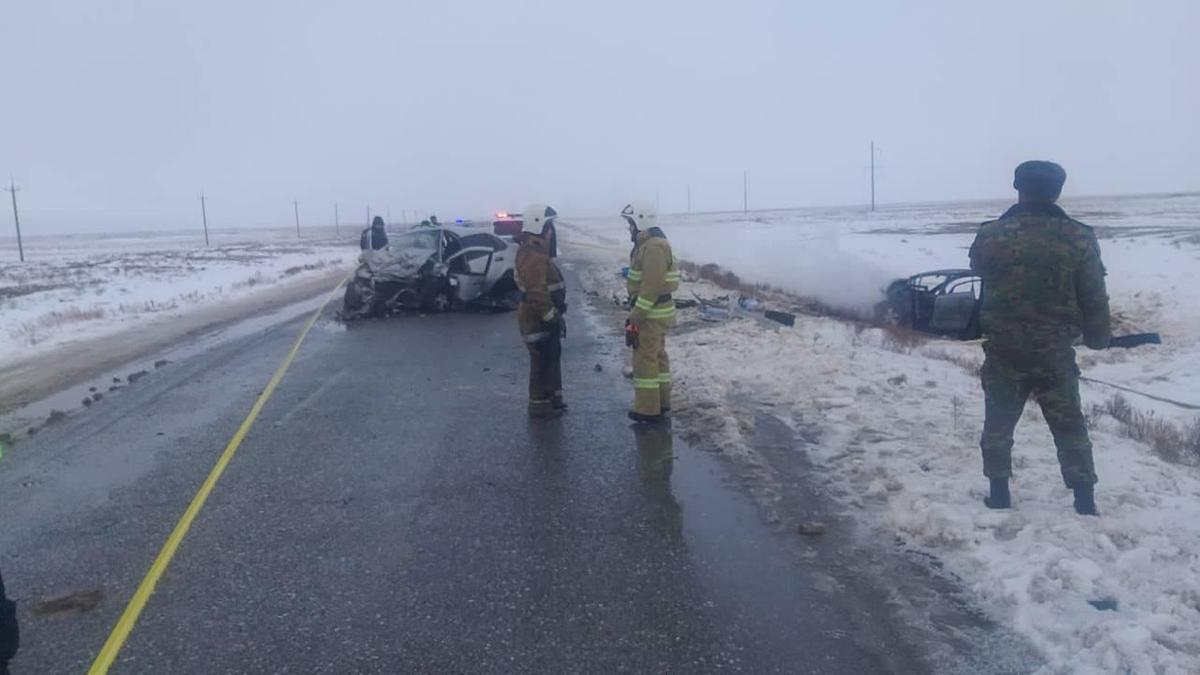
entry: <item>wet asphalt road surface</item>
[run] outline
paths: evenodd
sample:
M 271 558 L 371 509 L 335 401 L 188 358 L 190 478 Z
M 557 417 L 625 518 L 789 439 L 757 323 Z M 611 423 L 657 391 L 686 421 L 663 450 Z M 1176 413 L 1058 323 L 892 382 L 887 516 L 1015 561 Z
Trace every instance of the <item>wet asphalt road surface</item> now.
M 681 442 L 679 429 L 633 428 L 623 419 L 631 394 L 616 365 L 618 350 L 573 319 L 563 362 L 571 413 L 557 421 L 531 422 L 525 416 L 527 359 L 510 313 L 413 316 L 341 326 L 328 309 L 196 521 L 123 650 L 113 673 L 808 672 L 819 673 L 927 672 L 922 649 L 909 643 L 874 580 L 830 593 L 826 575 L 792 538 L 770 530 L 719 460 Z M 25 641 L 13 673 L 84 673 L 186 505 L 295 338 L 303 321 L 295 320 L 180 361 L 23 442 L 6 459 L 0 479 L 0 569 L 21 606 Z M 79 591 L 100 591 L 104 596 L 96 608 L 32 616 L 36 601 Z

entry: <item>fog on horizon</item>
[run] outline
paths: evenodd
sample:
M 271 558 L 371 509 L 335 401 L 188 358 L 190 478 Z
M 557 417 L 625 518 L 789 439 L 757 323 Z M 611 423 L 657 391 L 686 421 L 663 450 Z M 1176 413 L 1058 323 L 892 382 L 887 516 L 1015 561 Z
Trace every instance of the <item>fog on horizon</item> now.
M 685 211 L 689 192 L 693 211 L 741 209 L 743 171 L 748 171 L 750 208 L 867 203 L 869 142 L 876 141 L 881 203 L 1008 197 L 1013 166 L 1029 158 L 1054 159 L 1068 169 L 1067 196 L 1200 190 L 1199 3 L 1189 1 L 1061 0 L 1000 3 L 924 2 L 551 2 L 238 2 L 176 3 L 47 0 L 0 7 L 0 62 L 6 64 L 0 119 L 0 177 L 16 177 L 24 234 L 198 228 L 200 191 L 207 193 L 211 227 L 291 226 L 295 199 L 305 225 L 331 225 L 336 201 L 343 223 L 359 224 L 366 214 L 471 216 L 545 200 L 565 214 L 611 213 L 631 198 L 659 199 L 663 211 Z M 0 238 L 13 235 L 8 193 L 0 193 Z

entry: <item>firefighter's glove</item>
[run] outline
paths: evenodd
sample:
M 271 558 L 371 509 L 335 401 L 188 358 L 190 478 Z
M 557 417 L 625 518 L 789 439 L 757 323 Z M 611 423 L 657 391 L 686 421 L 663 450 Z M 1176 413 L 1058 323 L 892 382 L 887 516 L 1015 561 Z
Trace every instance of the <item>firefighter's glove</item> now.
M 639 346 L 639 328 L 636 322 L 631 319 L 627 319 L 625 325 L 625 343 L 627 347 L 630 347 L 636 350 Z

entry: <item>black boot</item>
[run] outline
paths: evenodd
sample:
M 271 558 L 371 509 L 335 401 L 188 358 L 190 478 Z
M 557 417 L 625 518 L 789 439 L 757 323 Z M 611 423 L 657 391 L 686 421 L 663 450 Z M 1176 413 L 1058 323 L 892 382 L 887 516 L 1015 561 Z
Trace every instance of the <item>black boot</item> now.
M 990 495 L 984 499 L 985 505 L 991 509 L 1011 509 L 1011 498 L 1008 479 L 990 479 Z
M 1095 502 L 1094 493 L 1094 485 L 1089 483 L 1087 484 L 1077 484 L 1073 486 L 1074 498 L 1074 509 L 1080 515 L 1099 516 Z
M 528 413 L 530 417 L 541 419 L 553 418 L 562 415 L 563 411 L 554 407 L 551 400 L 530 400 L 528 407 Z
M 664 419 L 663 414 L 655 415 L 648 415 L 636 412 L 637 411 L 630 411 L 627 416 L 636 423 L 661 423 Z

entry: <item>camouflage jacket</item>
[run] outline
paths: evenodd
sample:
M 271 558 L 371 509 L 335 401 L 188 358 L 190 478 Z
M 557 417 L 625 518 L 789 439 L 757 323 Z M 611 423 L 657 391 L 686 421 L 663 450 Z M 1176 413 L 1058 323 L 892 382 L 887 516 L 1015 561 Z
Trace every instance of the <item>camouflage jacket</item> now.
M 1016 204 L 998 219 L 982 224 L 970 251 L 971 268 L 982 277 L 981 325 L 984 336 L 998 346 L 1026 349 L 1041 349 L 1070 345 L 1082 333 L 1086 345 L 1095 349 L 1107 348 L 1111 338 L 1109 309 L 1099 245 L 1092 228 L 1070 218 L 1056 205 Z

